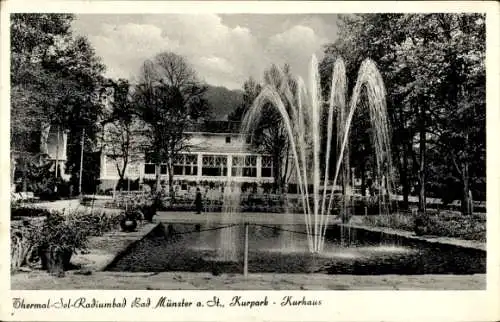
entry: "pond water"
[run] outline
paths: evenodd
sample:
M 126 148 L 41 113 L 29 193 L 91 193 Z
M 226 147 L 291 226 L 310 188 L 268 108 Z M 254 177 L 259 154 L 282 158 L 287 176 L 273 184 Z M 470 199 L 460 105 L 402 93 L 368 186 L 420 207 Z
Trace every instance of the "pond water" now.
M 486 253 L 482 251 L 400 238 L 385 234 L 358 229 L 345 230 L 338 226 L 332 226 L 327 230 L 324 252 L 313 255 L 307 251 L 307 237 L 304 225 L 266 225 L 250 224 L 248 244 L 248 273 L 316 273 L 366 275 L 391 274 L 473 274 L 486 272 Z M 113 271 L 151 272 L 174 271 L 225 273 L 243 273 L 244 239 L 244 225 L 237 225 L 226 228 L 220 228 L 228 226 L 219 223 L 207 224 L 164 224 L 164 229 L 157 229 L 129 249 L 127 253 L 116 259 L 106 270 Z

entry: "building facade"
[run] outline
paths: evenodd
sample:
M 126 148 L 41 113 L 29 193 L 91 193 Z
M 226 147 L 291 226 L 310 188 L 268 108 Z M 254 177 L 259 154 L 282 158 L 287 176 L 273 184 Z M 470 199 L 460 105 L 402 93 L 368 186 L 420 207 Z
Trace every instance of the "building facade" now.
M 187 133 L 189 137 L 189 149 L 178 154 L 174 160 L 173 169 L 174 184 L 202 184 L 213 183 L 224 184 L 230 182 L 263 184 L 273 182 L 273 164 L 271 156 L 261 154 L 255 151 L 245 136 L 238 133 L 238 127 L 230 126 L 228 122 L 212 122 L 212 131 L 206 131 L 207 127 L 190 129 Z M 160 181 L 168 182 L 168 168 L 166 164 L 160 164 L 159 168 L 149 161 L 148 151 L 144 151 L 141 156 L 127 166 L 124 177 L 141 183 L 156 180 L 156 171 L 160 170 Z M 123 161 L 109 156 L 109 151 L 103 149 L 101 156 L 101 190 L 114 189 L 119 179 L 117 164 Z

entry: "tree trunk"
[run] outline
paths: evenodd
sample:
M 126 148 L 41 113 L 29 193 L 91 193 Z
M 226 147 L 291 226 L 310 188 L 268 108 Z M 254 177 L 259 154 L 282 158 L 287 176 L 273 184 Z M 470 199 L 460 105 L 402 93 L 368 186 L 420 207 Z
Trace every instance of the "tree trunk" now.
M 58 125 L 57 130 L 57 134 L 56 147 L 56 151 L 55 168 L 55 177 L 57 180 L 58 176 L 58 172 L 59 154 L 60 134 L 60 129 Z M 57 189 L 57 183 L 55 189 L 56 191 Z
M 174 176 L 173 169 L 172 161 L 170 159 L 168 162 L 168 182 L 169 190 L 172 200 L 174 200 L 175 196 L 174 194 L 173 183 Z
M 360 166 L 361 176 L 361 192 L 363 197 L 367 196 L 366 195 L 366 174 L 365 176 L 366 161 L 367 160 L 363 159 Z
M 403 194 L 403 200 L 402 209 L 404 210 L 408 210 L 409 208 L 409 201 L 410 187 L 408 177 L 408 158 L 410 157 L 410 153 L 409 149 L 413 148 L 409 142 L 407 145 L 406 143 L 406 149 L 403 149 L 403 167 L 401 173 L 401 182 L 403 190 L 402 192 Z
M 10 177 L 10 182 L 12 188 L 15 183 L 15 175 L 16 165 L 17 163 L 14 157 L 11 152 L 10 161 L 11 168 Z
M 286 149 L 284 158 L 284 169 L 283 173 L 281 177 L 281 187 L 284 188 L 288 182 L 287 177 L 289 170 L 289 153 L 288 149 Z
M 463 216 L 468 216 L 472 215 L 472 197 L 471 192 L 469 188 L 468 167 L 469 166 L 466 163 L 462 164 L 462 183 L 463 181 L 462 190 L 462 202 L 461 206 Z
M 419 176 L 420 187 L 419 192 L 419 211 L 426 213 L 426 206 L 425 185 L 426 181 L 425 172 L 425 165 L 426 143 L 426 127 L 425 129 L 426 124 L 425 119 L 425 108 L 421 103 L 420 108 L 420 114 L 419 145 L 420 146 L 419 157 L 420 161 Z
M 281 174 L 281 163 L 280 165 L 281 160 L 280 156 L 275 154 L 273 157 L 273 175 L 274 179 L 273 188 L 275 194 L 278 190 L 280 186 Z
M 160 164 L 156 163 L 155 166 L 155 174 L 156 178 L 155 185 L 155 191 L 157 192 L 161 190 L 160 179 Z
M 117 183 L 118 189 L 119 190 L 124 186 L 124 182 L 125 180 L 124 175 L 124 171 L 121 171 L 119 166 L 117 162 L 116 164 L 117 172 L 119 176 L 119 179 Z
M 27 166 L 28 166 L 26 161 L 28 160 L 24 159 L 22 167 L 23 166 L 22 170 L 23 176 L 23 183 L 22 188 L 23 192 L 27 192 Z
M 50 123 L 44 122 L 42 122 L 40 140 L 40 153 L 44 155 L 48 155 L 48 146 L 47 141 L 48 143 L 48 138 L 50 131 L 51 127 Z
M 83 172 L 83 166 L 84 148 L 85 130 L 84 128 L 82 131 L 81 141 L 80 160 L 79 182 L 78 188 L 78 192 L 81 197 L 83 195 L 82 190 Z

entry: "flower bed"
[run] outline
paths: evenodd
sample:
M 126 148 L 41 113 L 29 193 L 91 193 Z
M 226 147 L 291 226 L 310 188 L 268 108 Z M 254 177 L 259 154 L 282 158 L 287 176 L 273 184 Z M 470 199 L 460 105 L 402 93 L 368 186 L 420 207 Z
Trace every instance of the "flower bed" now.
M 486 241 L 486 213 L 475 213 L 471 216 L 465 216 L 460 213 L 455 211 L 429 211 L 425 219 L 421 220 L 426 228 L 425 234 L 444 237 L 450 237 L 468 240 Z M 417 221 L 417 216 L 409 213 L 398 213 L 394 214 L 361 217 L 362 223 L 369 226 L 386 227 L 408 231 L 414 231 Z

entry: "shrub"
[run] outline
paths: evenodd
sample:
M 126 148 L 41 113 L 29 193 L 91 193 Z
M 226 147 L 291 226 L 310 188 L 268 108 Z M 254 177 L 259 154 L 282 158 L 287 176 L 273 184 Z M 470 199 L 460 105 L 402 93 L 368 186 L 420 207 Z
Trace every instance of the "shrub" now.
M 481 215 L 471 216 L 464 216 L 457 212 L 446 212 L 444 213 L 439 213 L 429 218 L 429 234 L 434 235 L 444 236 L 471 240 L 486 241 L 486 223 Z
M 39 236 L 38 242 L 41 247 L 53 245 L 61 248 L 74 250 L 79 249 L 84 249 L 91 231 L 90 227 L 93 226 L 88 224 L 88 219 L 79 212 L 76 211 L 71 213 L 65 214 L 58 212 L 53 212 L 49 214 L 41 229 L 41 236 Z
M 387 227 L 409 231 L 413 231 L 418 235 L 429 235 L 449 237 L 469 240 L 486 241 L 486 223 L 484 214 L 475 214 L 471 216 L 463 216 L 460 212 L 446 211 L 441 212 L 435 211 L 427 211 L 426 215 L 417 213 L 416 215 L 404 214 L 406 213 L 362 217 L 363 223 L 370 226 Z
M 15 205 L 11 206 L 11 220 L 15 220 L 21 218 L 28 217 L 32 218 L 37 217 L 45 217 L 50 213 L 48 210 L 35 207 L 31 206 L 20 206 Z
M 416 235 L 422 235 L 427 234 L 429 233 L 430 219 L 429 213 L 426 213 L 418 211 L 414 217 L 414 229 L 413 229 Z
M 266 183 L 262 183 L 261 187 L 262 187 L 264 193 L 268 193 L 272 192 L 273 188 L 273 184 L 271 183 L 264 182 Z
M 41 212 L 46 216 L 45 220 L 38 223 L 25 221 L 22 225 L 14 224 L 11 233 L 11 268 L 14 270 L 27 263 L 37 252 L 42 262 L 42 268 L 47 269 L 51 272 L 51 266 L 62 266 L 61 270 L 57 271 L 59 274 L 68 268 L 71 255 L 77 250 L 86 250 L 89 237 L 94 236 L 99 236 L 108 231 L 119 228 L 120 219 L 120 215 L 105 213 L 89 213 L 84 211 L 76 210 L 66 213 L 28 208 L 31 212 L 39 214 Z M 62 256 L 62 264 L 54 259 Z M 27 209 L 16 210 L 16 212 L 24 211 Z
M 133 180 L 133 179 L 128 180 L 130 179 L 125 178 L 124 180 L 119 180 L 116 189 L 118 191 L 122 190 L 124 191 L 128 191 L 130 187 L 130 191 L 136 191 L 140 189 L 140 182 L 139 184 L 140 179 Z
M 148 185 L 150 187 L 150 191 L 154 191 L 155 190 L 156 180 L 154 179 L 144 179 L 143 181 L 143 185 Z
M 112 214 L 104 212 L 97 213 L 75 212 L 73 216 L 74 224 L 86 232 L 88 236 L 100 236 L 105 233 L 109 231 L 117 229 L 119 227 L 120 217 L 118 214 Z
M 415 219 L 412 215 L 404 213 L 397 213 L 395 214 L 383 215 L 362 217 L 363 223 L 371 226 L 386 227 L 405 230 L 409 231 L 413 231 L 415 226 Z
M 30 185 L 29 190 L 34 192 L 41 200 L 46 200 L 50 201 L 57 200 L 64 198 L 70 197 L 71 191 L 71 186 L 70 182 L 65 182 L 61 177 L 55 178 L 52 173 L 48 176 L 38 180 Z
M 20 224 L 13 224 L 11 228 L 11 270 L 16 271 L 22 266 L 29 263 L 33 256 L 34 251 L 36 250 L 38 237 L 41 233 L 40 231 L 41 225 L 32 225 L 29 221 L 24 221 Z

